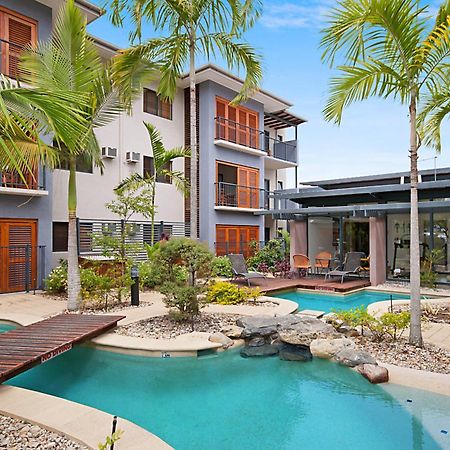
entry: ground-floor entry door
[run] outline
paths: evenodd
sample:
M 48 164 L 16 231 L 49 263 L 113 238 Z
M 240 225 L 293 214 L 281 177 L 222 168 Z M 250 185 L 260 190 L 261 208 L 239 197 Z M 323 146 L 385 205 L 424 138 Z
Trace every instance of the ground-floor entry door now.
M 37 220 L 19 219 L 0 219 L 0 293 L 22 291 L 36 288 L 37 282 Z
M 251 242 L 255 241 L 259 244 L 259 226 L 217 225 L 216 226 L 216 254 L 219 256 L 230 254 L 238 254 L 242 253 L 246 257 L 250 256 L 252 250 L 250 244 Z

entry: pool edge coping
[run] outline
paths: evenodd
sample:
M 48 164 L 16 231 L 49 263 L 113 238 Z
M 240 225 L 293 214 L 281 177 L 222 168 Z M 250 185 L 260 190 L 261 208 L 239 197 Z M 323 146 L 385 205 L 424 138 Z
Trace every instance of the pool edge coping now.
M 59 397 L 10 385 L 0 385 L 0 414 L 30 423 L 64 436 L 71 440 L 87 447 L 92 450 L 97 449 L 100 442 L 104 442 L 107 436 L 110 436 L 113 415 L 93 407 Z M 123 430 L 123 435 L 117 444 L 128 450 L 141 450 L 145 448 L 151 448 L 155 450 L 174 450 L 171 446 L 156 435 L 134 423 L 118 416 L 118 429 Z

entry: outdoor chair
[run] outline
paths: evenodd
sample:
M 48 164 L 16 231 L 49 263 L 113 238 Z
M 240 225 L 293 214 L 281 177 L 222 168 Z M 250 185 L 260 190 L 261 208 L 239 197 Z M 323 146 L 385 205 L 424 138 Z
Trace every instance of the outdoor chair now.
M 330 268 L 330 263 L 332 259 L 332 254 L 327 251 L 323 251 L 318 253 L 315 257 L 315 267 L 316 273 L 323 273 L 324 270 L 329 270 Z
M 298 270 L 299 276 L 300 276 L 304 275 L 305 277 L 311 269 L 311 266 L 309 258 L 305 255 L 301 254 L 298 254 L 293 256 L 294 269 Z
M 336 276 L 341 278 L 341 283 L 343 283 L 345 277 L 351 275 L 355 274 L 360 276 L 361 266 L 361 261 L 366 255 L 362 252 L 348 252 L 345 257 L 344 263 L 343 264 L 342 269 L 332 270 L 325 274 L 325 280 L 332 277 L 332 276 Z
M 247 282 L 247 283 L 250 288 L 250 279 L 262 278 L 266 280 L 266 276 L 264 274 L 254 271 L 249 271 L 246 264 L 245 259 L 243 254 L 229 254 L 228 257 L 231 263 L 234 276 L 234 279 L 240 278 L 244 278 Z

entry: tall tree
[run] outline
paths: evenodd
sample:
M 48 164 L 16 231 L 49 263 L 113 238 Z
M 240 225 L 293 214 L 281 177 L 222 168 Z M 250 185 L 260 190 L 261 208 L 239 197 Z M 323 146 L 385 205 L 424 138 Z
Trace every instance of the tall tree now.
M 183 172 L 171 169 L 170 165 L 174 159 L 181 158 L 190 157 L 190 152 L 186 149 L 182 147 L 177 147 L 170 149 L 166 149 L 163 143 L 161 135 L 154 125 L 144 122 L 147 131 L 150 139 L 153 157 L 153 168 L 152 173 L 147 173 L 142 176 L 137 173 L 133 174 L 122 182 L 119 187 L 126 187 L 138 189 L 148 187 L 150 191 L 150 206 L 149 211 L 151 222 L 151 245 L 154 245 L 156 203 L 155 203 L 157 182 L 160 177 L 168 177 L 174 182 L 176 189 L 186 194 L 189 188 L 189 183 Z
M 112 86 L 108 66 L 103 63 L 94 42 L 87 33 L 85 19 L 73 0 L 68 0 L 56 19 L 52 36 L 48 42 L 41 42 L 33 49 L 23 55 L 21 66 L 25 81 L 39 89 L 50 91 L 65 91 L 87 96 L 87 101 L 82 109 L 85 119 L 85 124 L 80 131 L 69 134 L 56 133 L 54 137 L 60 160 L 69 166 L 68 199 L 68 221 L 69 225 L 68 248 L 68 310 L 77 310 L 81 301 L 80 276 L 78 263 L 77 230 L 76 220 L 77 215 L 76 168 L 77 159 L 82 158 L 101 167 L 100 149 L 93 129 L 107 124 L 120 113 L 121 108 L 118 96 Z M 69 108 L 80 108 L 74 102 Z
M 417 110 L 421 97 L 438 84 L 447 80 L 450 51 L 450 32 L 449 25 L 450 1 L 444 1 L 434 20 L 430 18 L 429 6 L 420 7 L 418 0 L 342 0 L 329 14 L 327 27 L 323 31 L 321 44 L 324 49 L 323 60 L 334 66 L 337 57 L 342 59 L 337 69 L 338 74 L 331 80 L 330 97 L 323 112 L 326 120 L 340 124 L 344 109 L 352 103 L 365 100 L 370 97 L 393 98 L 408 107 L 410 128 L 409 139 L 411 216 L 410 251 L 411 323 L 409 340 L 411 344 L 422 346 L 420 295 L 420 256 L 418 194 L 418 152 L 421 142 L 418 131 Z
M 249 44 L 241 41 L 242 35 L 248 28 L 252 26 L 261 13 L 261 1 L 219 0 L 108 0 L 107 4 L 111 7 L 111 18 L 114 25 L 122 26 L 125 15 L 131 18 L 135 30 L 130 37 L 132 41 L 142 39 L 144 21 L 150 22 L 157 31 L 167 32 L 166 36 L 150 39 L 125 51 L 116 62 L 116 75 L 122 86 L 129 85 L 129 92 L 132 92 L 133 83 L 139 73 L 145 74 L 145 62 L 159 61 L 160 77 L 158 93 L 162 98 L 173 100 L 176 92 L 176 82 L 187 66 L 189 68 L 190 98 L 190 149 L 191 153 L 190 168 L 190 222 L 191 238 L 198 239 L 197 209 L 198 205 L 197 179 L 198 175 L 198 161 L 196 87 L 196 56 L 201 55 L 209 59 L 217 55 L 223 58 L 230 69 L 243 67 L 246 75 L 242 88 L 238 95 L 233 99 L 233 103 L 242 102 L 257 88 L 262 78 L 260 58 Z

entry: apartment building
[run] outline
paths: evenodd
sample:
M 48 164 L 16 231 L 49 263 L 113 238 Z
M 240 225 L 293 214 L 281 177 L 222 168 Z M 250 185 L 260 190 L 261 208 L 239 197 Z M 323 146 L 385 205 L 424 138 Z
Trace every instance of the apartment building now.
M 261 214 L 273 201 L 269 195 L 271 191 L 292 187 L 296 185 L 298 156 L 297 139 L 298 127 L 304 120 L 288 111 L 292 104 L 264 90 L 257 91 L 245 104 L 231 107 L 230 102 L 242 86 L 242 80 L 218 67 L 210 64 L 197 69 L 199 166 L 199 212 L 199 235 L 218 255 L 236 252 L 248 254 L 250 241 L 264 241 L 277 236 L 277 229 L 287 222 Z M 189 144 L 188 76 L 179 79 L 177 93 L 172 103 L 164 102 L 156 96 L 156 85 L 148 85 L 134 102 L 131 114 L 123 114 L 113 122 L 96 131 L 103 157 L 103 175 L 100 169 L 79 161 L 77 179 L 80 254 L 87 255 L 96 253 L 92 239 L 92 233 L 117 230 L 117 218 L 104 206 L 114 198 L 113 189 L 125 178 L 135 172 L 146 174 L 152 171 L 152 148 L 143 121 L 153 123 L 161 133 L 166 149 Z M 25 186 L 15 173 L 1 173 L 0 188 L 0 255 L 1 261 L 0 292 L 10 292 L 39 287 L 42 279 L 56 263 L 67 255 L 67 198 L 68 171 L 62 168 L 51 171 L 40 167 Z M 30 42 L 49 39 L 53 21 L 64 0 L 0 0 L 0 39 L 1 47 L 0 72 L 15 78 L 21 49 Z M 168 177 L 158 179 L 156 219 L 161 230 L 170 235 L 189 235 L 190 201 L 180 193 Z M 101 16 L 101 9 L 84 0 L 75 0 L 89 23 Z M 137 215 L 135 240 L 150 241 L 150 224 Z M 94 38 L 100 53 L 105 60 L 113 57 L 119 48 L 99 38 Z M 189 176 L 189 159 L 173 161 L 173 169 L 183 171 Z

